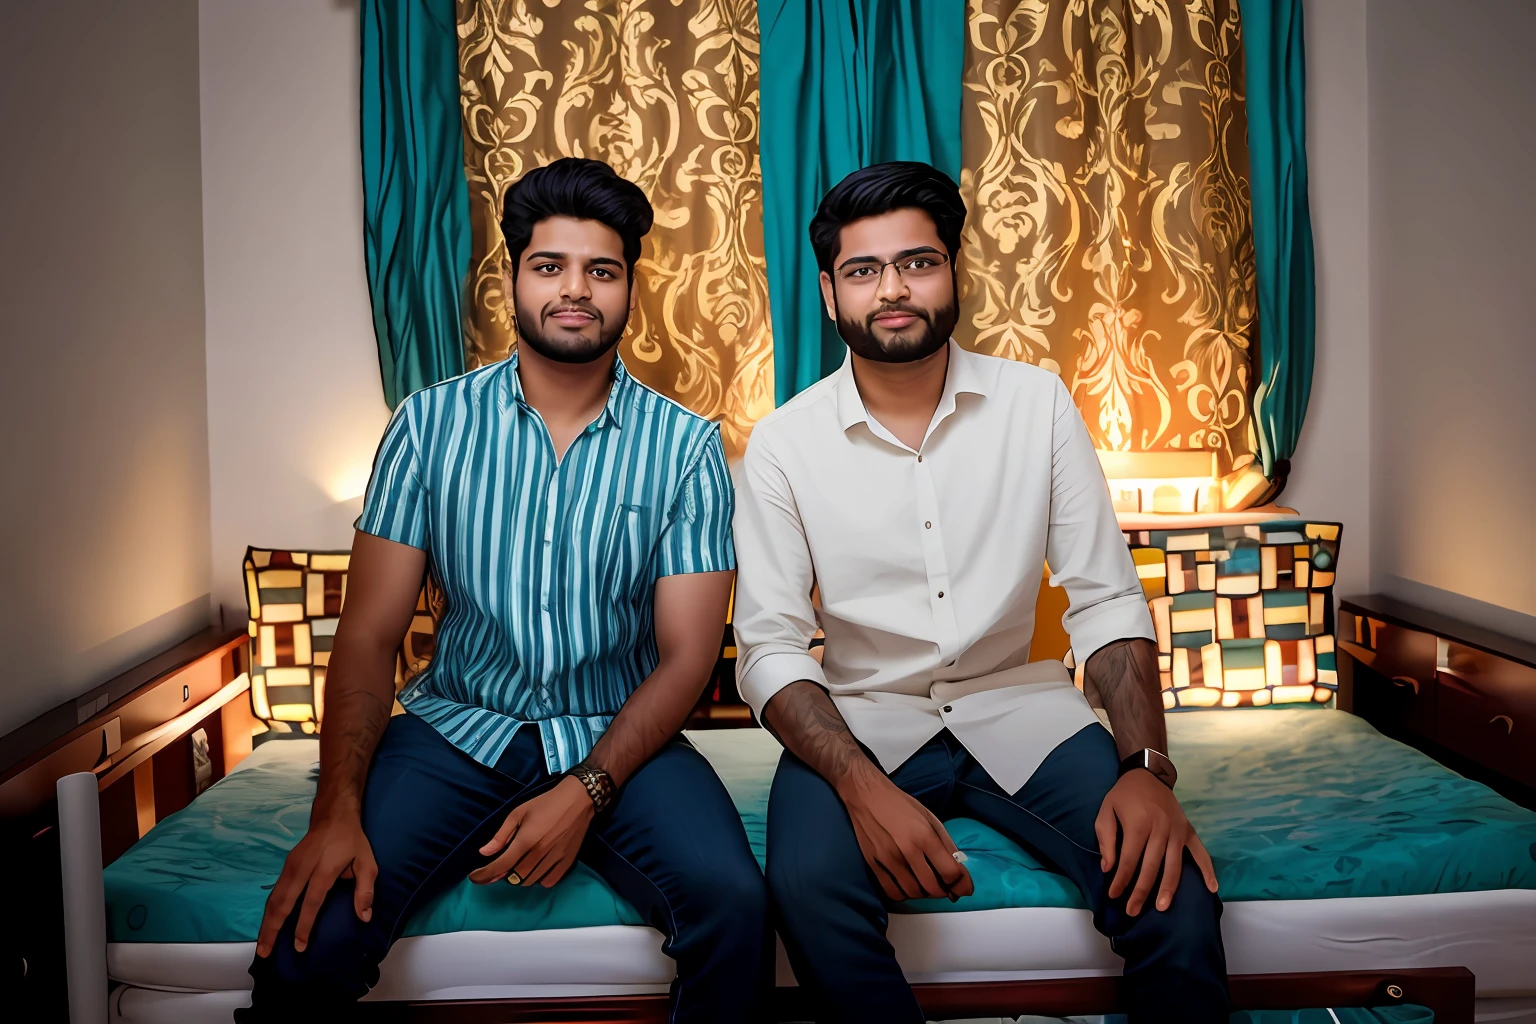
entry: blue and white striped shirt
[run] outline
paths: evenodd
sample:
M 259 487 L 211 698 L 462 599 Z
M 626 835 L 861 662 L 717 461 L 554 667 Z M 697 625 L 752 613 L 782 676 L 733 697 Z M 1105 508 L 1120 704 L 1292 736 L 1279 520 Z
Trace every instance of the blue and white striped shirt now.
M 618 361 L 607 406 L 558 461 L 542 417 L 523 400 L 516 356 L 416 392 L 399 406 L 380 445 L 358 530 L 423 549 L 447 600 L 431 664 L 400 693 L 400 703 L 480 762 L 493 766 L 522 724 L 538 723 L 549 770 L 560 773 L 583 760 L 623 704 L 659 662 L 653 627 L 653 583 L 663 576 L 734 569 L 732 487 L 717 427 L 635 381 Z

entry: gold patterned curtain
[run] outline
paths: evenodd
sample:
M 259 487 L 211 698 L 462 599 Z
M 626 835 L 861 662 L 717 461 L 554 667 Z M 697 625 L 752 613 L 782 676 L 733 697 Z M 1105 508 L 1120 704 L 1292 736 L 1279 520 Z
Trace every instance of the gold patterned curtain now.
M 754 422 L 773 408 L 772 344 L 763 249 L 759 153 L 759 41 L 754 0 L 458 0 L 465 157 L 473 226 L 471 322 L 466 333 L 466 366 L 472 368 L 506 357 L 514 340 L 509 304 L 501 283 L 505 252 L 498 225 L 502 193 L 527 170 L 566 155 L 602 159 L 645 190 L 657 213 L 638 266 L 640 302 L 621 345 L 622 356 L 639 380 L 720 424 L 729 454 L 740 454 Z
M 1235 0 L 969 0 L 963 114 L 964 193 L 973 213 L 966 231 L 960 342 L 978 350 L 1033 362 L 1062 374 L 1100 449 L 1122 451 L 1213 450 L 1223 476 L 1253 462 L 1251 345 L 1257 313 L 1239 11 Z

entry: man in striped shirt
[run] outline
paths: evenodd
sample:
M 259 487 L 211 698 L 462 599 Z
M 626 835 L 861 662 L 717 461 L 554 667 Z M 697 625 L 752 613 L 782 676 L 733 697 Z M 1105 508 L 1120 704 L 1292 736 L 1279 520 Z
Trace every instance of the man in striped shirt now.
M 259 937 L 251 1021 L 347 1005 L 367 992 L 412 909 L 467 876 L 477 883 L 554 886 L 581 858 L 666 935 L 665 951 L 678 963 L 671 1021 L 747 1020 L 770 966 L 764 883 L 733 805 L 707 761 L 677 735 L 717 659 L 734 568 L 731 485 L 717 428 L 631 379 L 614 351 L 636 297 L 634 266 L 653 214 L 641 190 L 595 160 L 564 159 L 526 175 L 508 191 L 502 215 L 520 345 L 511 358 L 417 392 L 400 405 L 381 444 L 354 545 L 347 598 L 328 674 L 319 786 L 309 832 L 291 854 L 271 895 Z M 434 660 L 398 697 L 407 714 L 392 718 L 394 657 L 429 569 L 447 597 Z

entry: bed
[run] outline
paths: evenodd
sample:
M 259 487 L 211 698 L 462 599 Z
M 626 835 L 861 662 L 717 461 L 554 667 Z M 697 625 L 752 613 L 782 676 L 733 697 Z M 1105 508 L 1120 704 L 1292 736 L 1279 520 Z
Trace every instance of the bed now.
M 1336 709 L 1268 709 L 1184 712 L 1169 716 L 1170 750 L 1181 771 L 1180 796 L 1216 861 L 1226 905 L 1223 927 L 1231 973 L 1251 975 L 1465 967 L 1475 975 L 1478 1020 L 1536 1021 L 1536 816 Z M 186 809 L 165 819 L 105 870 L 111 1020 L 124 1023 L 225 1021 L 248 997 L 248 965 L 266 891 L 307 822 L 318 742 L 307 738 L 269 741 Z M 592 1005 L 665 993 L 672 971 L 656 934 L 592 872 L 580 867 L 553 891 L 462 885 L 418 910 L 387 959 L 370 1001 L 585 1000 Z M 1070 884 L 985 825 L 959 818 L 949 824 L 976 880 L 976 894 L 959 902 L 921 901 L 895 908 L 889 933 L 909 980 L 929 991 L 994 991 L 1039 980 L 1114 978 L 1121 968 Z M 780 749 L 765 731 L 749 728 L 689 733 L 725 781 L 761 860 L 768 789 Z M 779 985 L 795 983 L 781 952 Z

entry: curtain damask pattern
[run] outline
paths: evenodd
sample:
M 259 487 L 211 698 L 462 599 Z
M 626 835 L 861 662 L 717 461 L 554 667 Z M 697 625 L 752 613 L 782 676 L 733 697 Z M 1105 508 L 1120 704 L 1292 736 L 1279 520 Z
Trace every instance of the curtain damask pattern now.
M 498 228 L 500 196 L 524 172 L 565 155 L 602 159 L 645 190 L 656 210 L 655 226 L 645 242 L 638 270 L 642 294 L 620 350 L 636 377 L 703 416 L 720 421 L 729 453 L 740 454 L 754 422 L 773 408 L 773 353 L 763 249 L 759 152 L 759 38 L 754 0 L 457 0 L 464 145 L 473 227 L 466 365 L 471 368 L 506 357 L 514 340 L 510 304 L 503 290 L 504 245 Z
M 957 337 L 970 348 L 1044 365 L 1063 375 L 1101 450 L 1214 449 L 1221 474 L 1253 462 L 1255 447 L 1251 422 L 1252 342 L 1257 313 L 1240 18 L 1234 0 L 968 0 L 962 184 L 970 209 L 962 284 L 967 293 Z

